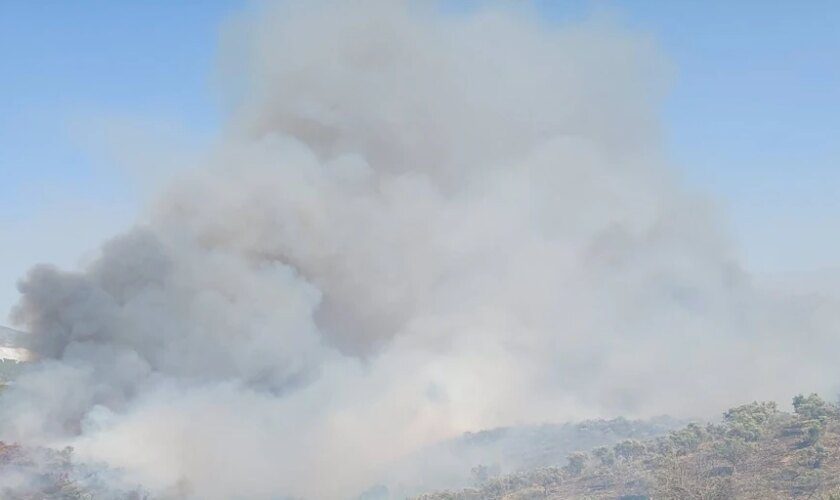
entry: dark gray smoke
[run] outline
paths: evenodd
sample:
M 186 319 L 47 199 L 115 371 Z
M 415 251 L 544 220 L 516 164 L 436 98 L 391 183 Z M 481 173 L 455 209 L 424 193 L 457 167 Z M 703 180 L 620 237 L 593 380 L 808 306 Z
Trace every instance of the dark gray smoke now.
M 469 430 L 599 415 L 705 414 L 753 398 L 786 399 L 798 390 L 833 390 L 838 370 L 837 308 L 820 302 L 772 295 L 750 284 L 708 201 L 687 193 L 662 157 L 658 115 L 667 69 L 647 40 L 594 21 L 560 29 L 543 26 L 525 7 L 488 8 L 467 16 L 445 15 L 401 0 L 302 1 L 267 7 L 230 29 L 227 74 L 235 103 L 225 132 L 202 166 L 182 175 L 162 192 L 147 221 L 104 245 L 100 257 L 84 270 L 69 272 L 41 265 L 24 277 L 14 320 L 30 333 L 34 365 L 1 395 L 2 439 L 58 448 L 71 444 L 81 459 L 107 463 L 153 491 L 182 491 L 191 498 L 343 498 L 388 476 L 389 465 L 421 447 Z

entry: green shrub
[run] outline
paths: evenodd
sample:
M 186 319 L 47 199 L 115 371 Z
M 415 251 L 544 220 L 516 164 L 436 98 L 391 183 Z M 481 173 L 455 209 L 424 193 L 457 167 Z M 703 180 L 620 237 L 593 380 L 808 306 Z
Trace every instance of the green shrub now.
M 616 459 L 615 452 L 610 448 L 606 446 L 600 446 L 602 447 L 595 448 L 592 452 L 593 456 L 598 459 L 601 464 L 605 466 L 609 466 L 614 464 Z
M 821 436 L 823 431 L 823 426 L 818 423 L 814 422 L 807 426 L 805 433 L 805 438 L 802 444 L 804 446 L 811 446 L 816 444 Z
M 826 402 L 816 394 L 813 393 L 807 396 L 799 395 L 793 398 L 793 402 L 794 412 L 799 416 L 808 420 L 818 420 L 822 421 L 835 414 L 837 410 L 834 406 Z
M 753 449 L 754 445 L 740 438 L 734 437 L 725 437 L 716 441 L 713 448 L 715 455 L 732 464 L 736 464 L 746 457 Z
M 615 455 L 625 460 L 630 460 L 642 455 L 645 451 L 645 447 L 640 441 L 630 439 L 632 440 L 625 440 L 614 446 Z
M 564 470 L 573 475 L 579 475 L 584 469 L 588 460 L 588 454 L 581 452 L 574 452 L 568 456 L 568 462 L 564 469 Z
M 728 427 L 730 436 L 737 437 L 749 442 L 758 441 L 764 433 L 768 424 L 778 413 L 778 410 L 775 402 L 754 402 L 749 404 L 736 407 L 731 409 L 724 413 L 724 422 Z
M 707 435 L 706 431 L 697 424 L 691 423 L 686 428 L 672 432 L 669 436 L 672 446 L 673 451 L 680 455 L 694 451 L 703 441 Z
M 817 469 L 821 468 L 824 462 L 828 457 L 828 450 L 823 446 L 818 444 L 805 450 L 803 458 L 803 465 L 809 468 Z

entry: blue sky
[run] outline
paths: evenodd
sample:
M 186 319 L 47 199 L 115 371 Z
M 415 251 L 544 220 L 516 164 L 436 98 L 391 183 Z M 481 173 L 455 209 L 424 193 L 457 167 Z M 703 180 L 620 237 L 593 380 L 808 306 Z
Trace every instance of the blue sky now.
M 110 166 L 95 146 L 119 120 L 184 130 L 199 141 L 212 136 L 221 121 L 214 81 L 218 32 L 225 20 L 245 6 L 242 0 L 117 1 L 109 0 L 0 0 L 0 259 L 0 319 L 16 298 L 15 281 L 35 262 L 53 262 L 70 269 L 92 253 L 100 242 L 135 221 L 143 197 L 132 177 Z M 675 68 L 675 78 L 663 112 L 667 152 L 691 186 L 719 199 L 747 267 L 769 273 L 812 272 L 838 267 L 840 258 L 840 47 L 840 1 L 643 1 L 539 0 L 535 3 L 548 22 L 563 23 L 583 18 L 594 10 L 607 11 L 619 24 L 652 37 Z

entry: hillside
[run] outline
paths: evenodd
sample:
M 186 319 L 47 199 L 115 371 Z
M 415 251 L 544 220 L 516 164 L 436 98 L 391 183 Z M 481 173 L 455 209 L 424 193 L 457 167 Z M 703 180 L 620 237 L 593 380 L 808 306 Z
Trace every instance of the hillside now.
M 626 500 L 659 499 L 675 500 L 756 499 L 840 499 L 840 409 L 815 395 L 794 397 L 794 413 L 780 412 L 775 403 L 753 403 L 734 408 L 724 413 L 721 423 L 704 425 L 691 424 L 666 436 L 642 441 L 627 440 L 613 446 L 572 453 L 562 465 L 532 469 L 524 472 L 493 477 L 478 474 L 476 487 L 457 491 L 444 491 L 421 495 L 418 500 L 531 499 L 622 499 Z
M 648 420 L 633 420 L 622 418 L 606 420 L 590 420 L 572 423 L 511 426 L 468 433 L 421 450 L 399 463 L 394 464 L 388 478 L 383 478 L 383 483 L 373 487 L 360 497 L 365 500 L 387 498 L 405 498 L 430 490 L 462 488 L 472 485 L 475 476 L 500 475 L 549 466 L 564 461 L 568 455 L 576 450 L 616 444 L 627 439 L 648 439 L 663 435 L 682 426 L 685 423 L 665 416 Z
M 74 460 L 72 447 L 59 450 L 37 447 L 28 447 L 7 444 L 0 442 L 0 498 L 12 500 L 142 500 L 151 498 L 143 489 L 135 485 L 124 485 L 118 471 L 113 470 L 101 465 L 80 463 Z

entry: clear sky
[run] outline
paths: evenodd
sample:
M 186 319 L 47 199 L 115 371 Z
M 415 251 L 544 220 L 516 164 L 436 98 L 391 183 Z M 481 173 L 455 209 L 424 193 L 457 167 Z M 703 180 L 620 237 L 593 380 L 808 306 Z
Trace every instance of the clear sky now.
M 136 179 L 110 164 L 103 147 L 125 122 L 164 136 L 169 129 L 199 141 L 211 136 L 220 124 L 218 98 L 213 83 L 219 29 L 226 19 L 245 5 L 242 0 L 117 1 L 111 0 L 0 0 L 0 245 L 0 323 L 16 296 L 15 281 L 35 262 L 52 262 L 71 269 L 91 253 L 101 241 L 133 222 L 142 202 Z M 675 77 L 664 111 L 667 152 L 691 185 L 720 199 L 746 267 L 761 272 L 780 273 L 837 270 L 840 263 L 840 50 L 840 2 L 826 0 L 794 1 L 737 0 L 557 1 L 544 0 L 535 2 L 548 21 L 561 23 L 583 18 L 594 10 L 607 11 L 619 24 L 651 36 L 675 68 Z

